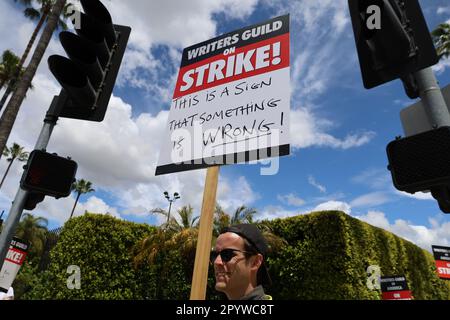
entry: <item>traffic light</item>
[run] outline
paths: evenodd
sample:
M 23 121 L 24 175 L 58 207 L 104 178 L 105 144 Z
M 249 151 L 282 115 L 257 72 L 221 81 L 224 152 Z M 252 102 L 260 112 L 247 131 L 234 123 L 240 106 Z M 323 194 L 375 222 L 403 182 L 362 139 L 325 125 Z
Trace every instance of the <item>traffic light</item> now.
M 75 161 L 39 150 L 33 150 L 31 153 L 20 183 L 22 189 L 35 193 L 52 196 L 56 198 L 63 197 L 67 197 L 71 192 L 71 187 L 75 179 L 77 168 L 77 164 Z M 29 195 L 31 203 L 35 199 L 39 199 L 40 195 Z
M 398 190 L 413 193 L 420 191 L 430 191 L 435 199 L 438 200 L 440 208 L 444 212 L 450 213 L 450 127 L 444 125 L 443 127 L 404 138 L 399 138 L 389 143 L 386 149 L 389 163 L 388 168 L 391 172 L 393 183 Z
M 108 11 L 99 0 L 80 0 L 85 13 L 80 12 L 74 15 L 79 21 L 74 22 L 76 34 L 65 31 L 60 33 L 59 38 L 68 58 L 57 55 L 50 56 L 48 62 L 50 70 L 63 88 L 59 96 L 67 97 L 55 115 L 62 117 L 93 121 L 102 121 L 104 118 L 129 37 L 132 28 L 126 26 L 114 25 Z
M 364 86 L 368 89 L 398 78 L 408 79 L 408 75 L 437 63 L 438 59 L 432 39 L 419 4 L 418 0 L 348 0 L 349 7 L 360 65 Z M 404 86 L 409 89 L 408 83 Z M 413 95 L 408 92 L 409 97 Z

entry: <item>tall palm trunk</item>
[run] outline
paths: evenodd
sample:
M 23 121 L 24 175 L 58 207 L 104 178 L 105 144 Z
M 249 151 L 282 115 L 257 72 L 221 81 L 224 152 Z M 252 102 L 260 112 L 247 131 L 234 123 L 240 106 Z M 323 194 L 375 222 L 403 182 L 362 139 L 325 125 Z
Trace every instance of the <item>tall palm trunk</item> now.
M 72 218 L 74 211 L 76 207 L 78 201 L 81 194 L 80 191 L 77 195 L 77 197 L 72 210 L 69 220 Z
M 7 99 L 13 90 L 13 86 L 12 81 L 14 80 L 9 80 L 11 81 L 7 87 L 0 101 L 0 112 L 3 107 L 7 100 Z
M 14 160 L 15 159 L 12 159 L 9 164 L 5 173 L 0 183 L 0 188 L 1 188 L 7 175 Z
M 9 81 L 9 83 L 4 93 L 0 102 L 0 111 L 1 111 L 7 99 L 11 93 L 14 89 L 14 84 L 18 81 L 16 80 L 20 77 L 20 73 L 24 64 L 35 41 L 35 40 L 47 17 L 50 9 L 46 9 L 42 14 L 40 19 L 33 33 L 21 58 L 21 59 L 16 67 L 16 70 L 13 77 Z M 5 84 L 0 84 L 0 88 Z
M 16 118 L 27 91 L 35 74 L 39 64 L 51 39 L 53 32 L 57 26 L 58 21 L 65 4 L 66 0 L 57 0 L 54 6 L 34 52 L 30 62 L 25 71 L 22 77 L 18 80 L 17 87 L 7 105 L 0 119 L 0 150 L 4 150 Z

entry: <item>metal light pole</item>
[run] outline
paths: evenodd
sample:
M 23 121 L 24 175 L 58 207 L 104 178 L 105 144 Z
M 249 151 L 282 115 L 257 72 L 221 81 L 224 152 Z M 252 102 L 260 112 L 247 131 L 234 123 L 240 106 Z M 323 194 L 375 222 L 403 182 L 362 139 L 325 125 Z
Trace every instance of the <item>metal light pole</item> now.
M 172 202 L 180 198 L 179 193 L 176 192 L 174 193 L 172 198 L 169 197 L 169 194 L 166 190 L 164 193 L 165 198 L 169 201 L 169 207 L 167 221 L 167 225 L 168 225 L 170 217 L 171 205 L 172 207 Z
M 3 215 L 5 210 L 4 209 L 0 215 L 0 234 L 1 232 L 3 221 L 2 217 Z

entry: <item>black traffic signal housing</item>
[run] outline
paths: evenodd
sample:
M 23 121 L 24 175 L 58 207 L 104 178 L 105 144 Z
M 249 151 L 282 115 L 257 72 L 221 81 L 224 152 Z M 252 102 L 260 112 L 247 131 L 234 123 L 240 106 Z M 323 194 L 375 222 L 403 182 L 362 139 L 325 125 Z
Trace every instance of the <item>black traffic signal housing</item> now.
M 63 101 L 55 112 L 54 116 L 93 121 L 103 121 L 127 44 L 131 29 L 127 26 L 114 25 L 108 11 L 99 0 L 80 0 L 85 13 L 77 12 L 74 17 L 80 20 L 74 22 L 76 34 L 64 31 L 59 34 L 61 43 L 69 58 L 57 55 L 50 56 L 48 62 L 50 70 L 63 88 L 60 95 Z
M 349 7 L 362 76 L 365 89 L 369 89 L 398 78 L 406 78 L 410 74 L 435 64 L 438 62 L 438 57 L 429 31 L 421 9 L 418 0 L 348 0 Z M 379 14 L 379 25 L 373 24 Z M 379 7 L 379 11 L 374 9 Z
M 41 150 L 33 150 L 30 154 L 29 159 L 25 167 L 25 170 L 21 179 L 20 184 L 21 188 L 35 194 L 29 195 L 28 200 L 32 202 L 41 197 L 39 194 L 51 196 L 57 198 L 70 196 L 71 188 L 74 181 L 77 169 L 77 163 L 74 161 L 66 158 L 60 157 L 55 154 L 51 154 Z
M 414 193 L 420 191 L 431 191 L 432 195 L 438 202 L 440 207 L 443 212 L 450 213 L 450 126 L 444 126 L 440 128 L 403 138 L 399 138 L 389 143 L 386 149 L 389 163 L 388 168 L 391 173 L 394 186 L 399 190 L 410 193 Z
M 43 201 L 45 197 L 45 194 L 37 192 L 35 192 L 31 191 L 33 192 L 28 192 L 28 193 L 25 200 L 24 207 L 25 210 L 34 210 L 38 203 L 39 203 Z

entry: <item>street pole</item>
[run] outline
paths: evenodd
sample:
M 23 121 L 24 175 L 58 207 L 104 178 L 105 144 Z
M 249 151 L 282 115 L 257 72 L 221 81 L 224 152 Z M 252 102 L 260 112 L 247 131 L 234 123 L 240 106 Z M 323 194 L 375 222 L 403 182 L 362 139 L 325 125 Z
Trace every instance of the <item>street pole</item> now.
M 414 76 L 425 111 L 433 128 L 438 128 L 444 126 L 450 126 L 450 115 L 445 101 L 431 66 L 415 73 Z
M 168 212 L 167 225 L 168 225 L 170 219 L 170 215 L 171 207 L 173 200 L 169 200 L 169 208 Z
M 19 185 L 19 187 L 6 220 L 5 225 L 0 235 L 0 271 L 2 267 L 18 224 L 19 224 L 25 203 L 29 192 L 22 189 Z M 64 99 L 62 99 L 58 96 L 54 96 L 52 102 L 44 120 L 44 123 L 34 149 L 37 150 L 45 150 L 47 146 L 54 127 L 58 119 L 58 117 L 54 115 L 54 110 L 61 106 L 58 104 L 64 103 Z

